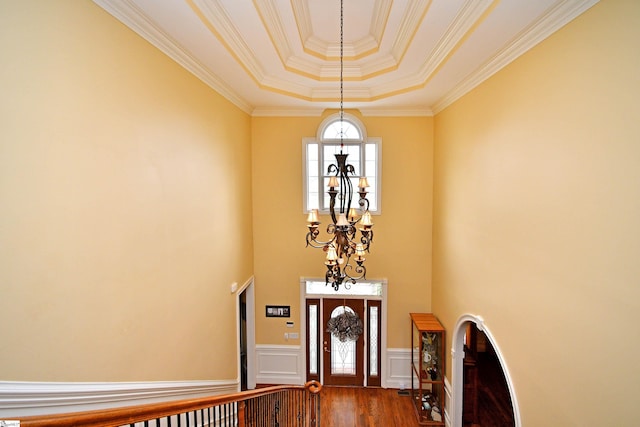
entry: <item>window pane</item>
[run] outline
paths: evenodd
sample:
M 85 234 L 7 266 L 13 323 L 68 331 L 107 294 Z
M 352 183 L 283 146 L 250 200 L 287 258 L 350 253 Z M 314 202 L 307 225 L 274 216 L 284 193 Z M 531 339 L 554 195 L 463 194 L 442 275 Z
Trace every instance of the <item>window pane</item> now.
M 379 375 L 378 370 L 378 306 L 373 306 L 369 308 L 369 323 L 370 327 L 369 336 L 369 347 L 370 362 L 369 360 L 370 374 L 371 376 L 375 376 Z
M 318 337 L 317 333 L 318 329 L 318 305 L 310 305 L 309 308 L 309 371 L 310 374 L 318 374 L 318 349 L 317 347 Z
M 342 342 L 331 334 L 331 375 L 356 375 L 356 342 L 349 340 Z M 331 318 L 333 318 L 347 311 L 347 312 L 354 313 L 354 311 L 349 307 L 339 306 L 331 312 Z
M 318 159 L 318 144 L 316 143 L 311 143 L 307 145 L 307 157 L 309 160 L 313 160 L 317 161 Z
M 346 289 L 344 286 L 340 287 L 338 291 L 336 291 L 330 286 L 326 286 L 325 281 L 320 281 L 306 280 L 306 293 L 309 295 L 351 295 L 382 296 L 382 282 L 377 282 L 359 281 L 355 284 L 352 284 L 350 289 Z
M 352 124 L 352 123 L 345 121 L 336 120 L 330 124 L 326 127 L 322 136 L 323 139 L 338 139 L 342 136 L 343 139 L 361 139 L 360 133 L 357 127 Z
M 304 189 L 305 209 L 317 209 L 322 213 L 326 214 L 329 208 L 329 198 L 326 185 L 327 179 L 322 179 L 331 176 L 328 172 L 329 165 L 336 164 L 335 154 L 341 151 L 348 155 L 346 164 L 353 166 L 354 172 L 350 177 L 353 187 L 352 207 L 357 209 L 359 197 L 357 188 L 358 178 L 366 175 L 370 186 L 367 190 L 370 211 L 377 213 L 380 206 L 379 196 L 380 184 L 379 168 L 380 154 L 379 142 L 366 142 L 362 140 L 362 134 L 359 129 L 354 123 L 346 121 L 346 126 L 343 130 L 337 118 L 333 123 L 322 130 L 323 138 L 329 139 L 321 142 L 315 141 L 308 142 L 305 149 L 306 159 L 304 166 L 307 183 Z M 344 130 L 346 137 L 342 145 L 339 141 L 339 134 Z M 319 177 L 319 181 L 310 180 L 315 177 Z M 318 182 L 318 188 L 313 184 Z M 339 206 L 339 201 L 335 204 Z
M 317 192 L 310 192 L 308 193 L 307 206 L 307 210 L 316 209 L 320 209 L 319 204 L 319 196 Z
M 317 160 L 313 161 L 309 161 L 308 166 L 307 164 L 308 176 L 315 176 L 315 177 L 319 176 L 319 165 Z
M 337 164 L 335 154 L 340 154 L 340 145 L 327 144 L 323 146 L 323 165 L 322 170 L 324 175 L 328 175 L 328 168 L 330 164 Z M 347 164 L 353 165 L 355 170 L 355 176 L 360 176 L 360 145 L 345 145 L 343 148 L 343 153 L 348 154 L 347 160 Z

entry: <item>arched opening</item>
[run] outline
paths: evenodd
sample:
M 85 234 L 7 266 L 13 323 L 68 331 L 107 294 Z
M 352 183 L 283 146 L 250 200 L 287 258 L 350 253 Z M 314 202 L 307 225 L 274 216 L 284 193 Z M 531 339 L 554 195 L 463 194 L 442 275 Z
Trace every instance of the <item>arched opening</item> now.
M 493 337 L 480 316 L 465 315 L 458 320 L 454 332 L 452 344 L 452 354 L 453 358 L 452 371 L 453 384 L 452 407 L 452 425 L 456 427 L 487 426 L 508 426 L 521 427 L 519 412 L 513 385 L 503 357 Z

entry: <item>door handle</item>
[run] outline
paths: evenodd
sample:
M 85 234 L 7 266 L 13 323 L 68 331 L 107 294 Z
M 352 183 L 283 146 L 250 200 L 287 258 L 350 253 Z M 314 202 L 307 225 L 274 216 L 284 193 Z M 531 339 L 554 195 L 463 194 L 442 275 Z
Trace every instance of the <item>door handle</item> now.
M 329 353 L 332 351 L 328 348 L 327 343 L 328 345 L 327 341 L 324 341 L 324 351 Z

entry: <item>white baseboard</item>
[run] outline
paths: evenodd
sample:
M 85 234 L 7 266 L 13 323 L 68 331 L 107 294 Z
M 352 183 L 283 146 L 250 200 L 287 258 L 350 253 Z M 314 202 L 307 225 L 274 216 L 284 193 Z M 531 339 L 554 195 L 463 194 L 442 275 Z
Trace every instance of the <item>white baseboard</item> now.
M 261 384 L 284 384 L 301 385 L 305 383 L 304 360 L 303 351 L 300 346 L 286 345 L 256 345 L 256 383 Z
M 238 392 L 239 383 L 236 379 L 215 381 L 121 382 L 84 382 L 80 383 L 62 382 L 22 382 L 0 381 L 0 419 L 8 419 L 12 417 L 64 413 L 135 405 L 232 393 Z

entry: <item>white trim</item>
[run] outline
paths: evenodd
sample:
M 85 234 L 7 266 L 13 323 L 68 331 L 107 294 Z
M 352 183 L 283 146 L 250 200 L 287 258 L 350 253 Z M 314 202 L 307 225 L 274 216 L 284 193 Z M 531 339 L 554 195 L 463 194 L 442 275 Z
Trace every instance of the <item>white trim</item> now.
M 265 107 L 257 107 L 252 110 L 251 117 L 320 117 L 325 110 L 325 108 L 315 108 L 303 107 L 292 109 L 293 108 Z
M 252 117 L 320 117 L 326 108 L 316 108 L 302 107 L 295 109 L 272 107 L 255 107 L 251 114 Z M 374 108 L 360 107 L 359 110 L 363 117 L 434 117 L 434 112 L 429 108 L 417 108 L 413 109 L 407 108 L 397 108 L 393 107 L 385 108 Z
M 426 108 L 417 108 L 413 109 L 407 108 L 400 109 L 400 108 L 391 108 L 386 109 L 378 108 L 372 108 L 360 107 L 359 110 L 363 117 L 433 117 L 434 115 L 433 110 Z
M 446 376 L 444 378 L 445 404 L 444 411 L 444 416 L 445 426 L 449 427 L 452 425 L 451 420 L 449 408 L 451 408 L 452 388 L 451 384 Z
M 301 385 L 305 382 L 303 349 L 298 345 L 272 345 L 256 344 L 256 382 L 260 384 L 282 384 Z
M 238 387 L 238 382 L 234 380 L 212 380 L 210 381 L 170 381 L 148 382 L 32 382 L 0 381 L 0 419 L 22 416 L 40 415 L 82 411 L 162 402 L 181 399 L 188 399 L 223 394 L 234 393 Z
M 515 60 L 596 4 L 600 0 L 559 0 L 534 22 L 514 37 L 514 39 L 487 61 L 470 74 L 433 105 L 432 110 L 436 115 Z
M 504 358 L 496 342 L 481 316 L 469 314 L 464 314 L 458 320 L 454 329 L 451 352 L 452 358 L 452 374 L 453 382 L 452 387 L 453 393 L 451 394 L 452 404 L 451 424 L 455 427 L 462 427 L 463 397 L 463 392 L 464 388 L 463 379 L 464 339 L 466 331 L 466 323 L 473 322 L 484 333 L 493 347 L 503 371 L 511 399 L 514 415 L 515 427 L 522 427 L 521 419 L 514 385 Z
M 381 370 L 380 375 L 382 388 L 400 388 L 387 378 L 387 374 L 389 370 L 387 366 L 388 361 L 387 336 L 388 335 L 387 324 L 388 313 L 387 310 L 388 303 L 387 302 L 387 279 L 374 279 L 366 281 L 382 283 L 382 296 L 347 295 L 351 298 L 370 300 L 378 300 L 382 301 L 381 323 L 381 357 L 380 364 Z M 302 355 L 302 378 L 306 379 L 307 366 L 306 365 L 306 354 L 305 350 L 307 341 L 306 332 L 306 299 L 319 299 L 333 297 L 326 294 L 322 295 L 306 294 L 306 281 L 325 281 L 323 279 L 308 277 L 300 277 L 300 339 Z M 322 378 L 323 370 L 323 358 L 319 357 L 319 378 Z M 367 356 L 365 351 L 365 372 L 366 368 Z M 335 294 L 338 298 L 344 296 L 344 294 Z
M 165 32 L 158 25 L 145 15 L 143 11 L 131 0 L 92 0 L 102 8 L 165 54 L 247 114 L 251 114 L 253 107 L 232 88 Z
M 253 389 L 256 387 L 255 358 L 255 297 L 254 276 L 251 276 L 236 292 L 236 332 L 238 347 L 238 356 L 237 360 L 238 366 L 237 370 L 238 392 L 241 388 L 241 360 L 239 356 L 240 352 L 240 297 L 242 293 L 246 291 L 246 304 L 247 362 L 247 389 Z

